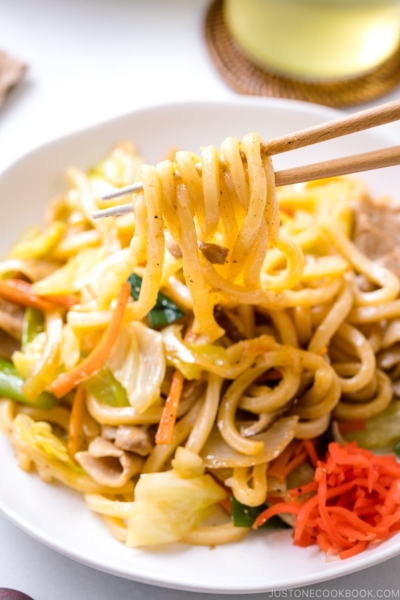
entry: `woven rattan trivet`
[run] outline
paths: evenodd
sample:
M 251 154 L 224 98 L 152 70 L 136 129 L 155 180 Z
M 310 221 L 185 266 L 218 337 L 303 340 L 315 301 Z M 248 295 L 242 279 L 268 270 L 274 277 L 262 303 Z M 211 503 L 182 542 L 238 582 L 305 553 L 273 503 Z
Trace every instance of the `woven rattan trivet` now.
M 207 46 L 214 63 L 226 82 L 235 90 L 241 93 L 250 95 L 280 97 L 308 101 L 334 107 L 343 107 L 366 102 L 388 93 L 392 89 L 400 84 L 400 49 L 374 71 L 366 75 L 349 80 L 326 83 L 312 83 L 284 77 L 274 74 L 255 64 L 245 57 L 238 45 L 229 34 L 223 16 L 223 0 L 214 0 L 209 9 L 205 23 L 205 34 Z

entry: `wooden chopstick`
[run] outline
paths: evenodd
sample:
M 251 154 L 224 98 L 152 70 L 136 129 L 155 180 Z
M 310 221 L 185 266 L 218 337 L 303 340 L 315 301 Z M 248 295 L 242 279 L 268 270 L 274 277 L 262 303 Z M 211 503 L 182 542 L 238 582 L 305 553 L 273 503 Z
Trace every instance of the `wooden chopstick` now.
M 343 117 L 315 126 L 276 138 L 262 144 L 262 153 L 269 155 L 274 155 L 325 141 L 389 123 L 400 119 L 400 100 L 392 101 L 373 108 L 357 112 L 352 115 Z
M 396 100 L 367 110 L 362 111 L 293 133 L 274 139 L 262 144 L 261 149 L 262 154 L 270 156 L 318 143 L 395 121 L 400 119 L 400 101 Z M 396 147 L 341 158 L 276 172 L 275 177 L 276 186 L 281 186 L 335 176 L 393 166 L 400 163 L 400 147 Z M 135 183 L 103 196 L 103 201 L 142 191 L 142 183 Z M 96 219 L 109 216 L 115 216 L 126 214 L 132 210 L 125 205 L 94 212 L 92 216 Z M 201 171 L 201 162 L 195 166 Z
M 308 165 L 275 172 L 275 183 L 278 187 L 320 179 L 388 167 L 400 164 L 400 146 L 394 146 L 393 148 L 381 149 L 359 154 L 321 162 Z M 92 213 L 92 217 L 96 219 L 111 216 L 119 216 L 133 211 L 132 203 L 127 204 L 97 211 Z
M 400 146 L 395 146 L 391 148 L 377 150 L 364 153 L 321 162 L 308 165 L 275 172 L 275 184 L 278 186 L 283 186 L 320 179 L 378 169 L 393 166 L 400 164 Z
M 272 156 L 281 153 L 307 146 L 354 133 L 374 127 L 389 123 L 400 119 L 400 100 L 382 104 L 382 105 L 346 116 L 315 126 L 276 138 L 262 144 L 261 149 L 262 154 Z M 103 200 L 113 199 L 128 194 L 137 192 L 142 189 L 142 183 L 135 183 L 110 193 L 103 196 Z M 201 169 L 201 163 L 195 166 Z

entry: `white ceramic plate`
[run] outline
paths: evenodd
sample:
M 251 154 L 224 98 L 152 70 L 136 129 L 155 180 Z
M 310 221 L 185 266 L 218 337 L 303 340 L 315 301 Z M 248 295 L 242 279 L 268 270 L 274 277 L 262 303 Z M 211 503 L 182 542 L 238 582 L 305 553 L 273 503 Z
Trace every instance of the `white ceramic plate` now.
M 326 563 L 324 554 L 313 547 L 302 549 L 293 546 L 290 532 L 253 533 L 244 542 L 214 549 L 176 545 L 154 550 L 129 549 L 112 538 L 98 517 L 89 511 L 80 495 L 60 485 L 46 485 L 35 475 L 18 470 L 9 441 L 0 435 L 0 508 L 5 515 L 32 536 L 61 553 L 98 569 L 127 578 L 160 586 L 195 591 L 229 593 L 248 593 L 282 589 L 314 583 L 348 574 L 388 559 L 400 553 L 400 534 L 380 545 L 348 560 Z M 304 103 L 276 100 L 245 99 L 226 103 L 200 103 L 167 105 L 138 111 L 47 144 L 22 158 L 0 176 L 1 229 L 0 252 L 4 253 L 24 227 L 41 221 L 42 212 L 47 202 L 64 188 L 64 171 L 70 165 L 86 168 L 104 156 L 115 142 L 124 139 L 133 139 L 147 160 L 152 163 L 163 157 L 172 145 L 195 151 L 202 145 L 213 143 L 219 145 L 227 135 L 240 136 L 257 129 L 265 140 L 328 120 L 338 115 L 336 111 Z M 275 161 L 275 169 L 303 164 L 387 146 L 389 141 L 370 131 L 278 156 Z M 399 167 L 365 174 L 375 193 L 398 194 Z

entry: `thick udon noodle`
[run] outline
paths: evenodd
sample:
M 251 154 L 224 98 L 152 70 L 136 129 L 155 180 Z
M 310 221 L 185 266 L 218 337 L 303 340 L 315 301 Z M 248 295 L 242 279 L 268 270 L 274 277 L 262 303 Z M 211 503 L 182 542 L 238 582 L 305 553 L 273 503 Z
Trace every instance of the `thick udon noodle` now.
M 126 522 L 134 499 L 134 484 L 140 473 L 152 473 L 167 469 L 178 445 L 202 456 L 208 471 L 227 483 L 238 501 L 254 507 L 266 501 L 268 485 L 268 465 L 293 438 L 308 439 L 320 436 L 328 429 L 331 419 L 350 420 L 370 418 L 385 409 L 393 398 L 391 375 L 376 365 L 389 323 L 400 317 L 399 279 L 364 256 L 350 240 L 350 203 L 361 199 L 365 191 L 360 183 L 343 177 L 275 191 L 272 161 L 260 152 L 260 136 L 249 133 L 242 142 L 229 137 L 218 150 L 211 146 L 203 148 L 200 157 L 183 151 L 155 166 L 140 165 L 135 179 L 143 182 L 143 192 L 133 196 L 134 215 L 95 222 L 90 213 L 98 207 L 92 183 L 85 174 L 71 169 L 72 191 L 52 205 L 47 214 L 48 227 L 64 219 L 65 233 L 43 262 L 56 259 L 62 264 L 90 248 L 102 248 L 105 254 L 83 286 L 74 286 L 80 303 L 63 314 L 58 311 L 46 316 L 43 359 L 25 383 L 35 389 L 42 367 L 58 351 L 64 322 L 75 332 L 91 334 L 108 326 L 119 289 L 134 270 L 143 276 L 139 298 L 127 305 L 124 324 L 143 320 L 154 305 L 160 289 L 187 312 L 185 326 L 192 334 L 191 350 L 202 381 L 182 398 L 171 445 L 155 445 L 147 457 L 139 460 L 130 478 L 117 487 L 105 485 L 88 475 L 75 471 L 55 456 L 49 457 L 22 438 L 15 418 L 22 414 L 68 431 L 70 397 L 49 411 L 39 410 L 5 399 L 0 402 L 0 423 L 15 447 L 20 467 L 28 470 L 33 463 L 44 481 L 58 480 L 85 494 L 89 508 L 102 515 L 111 533 L 120 540 L 127 540 Z M 111 407 L 88 394 L 86 411 L 86 442 L 97 436 L 101 427 L 158 425 L 165 393 L 161 385 L 162 395 L 142 412 L 134 406 Z M 241 539 L 249 530 L 226 524 L 193 530 L 183 539 L 189 543 L 215 545 Z M 235 342 L 216 320 L 215 306 L 221 306 L 243 339 Z M 226 347 L 225 364 L 196 352 L 196 343 Z M 14 271 L 27 274 L 35 261 L 15 258 L 0 265 L 3 275 Z M 209 260 L 201 245 L 214 244 L 227 249 L 224 264 Z M 282 376 L 274 388 L 263 382 L 262 375 L 275 370 Z M 371 284 L 372 291 L 362 291 L 357 283 L 361 276 Z M 47 295 L 41 275 L 35 285 L 37 293 Z M 212 460 L 212 450 L 223 448 L 222 456 Z M 195 165 L 199 160 L 203 166 L 200 174 Z

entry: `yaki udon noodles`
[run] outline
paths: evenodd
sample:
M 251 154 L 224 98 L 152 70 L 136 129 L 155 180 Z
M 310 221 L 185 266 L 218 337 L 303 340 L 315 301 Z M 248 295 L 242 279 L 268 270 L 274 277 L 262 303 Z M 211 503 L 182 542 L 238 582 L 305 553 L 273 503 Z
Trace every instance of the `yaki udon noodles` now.
M 387 199 L 373 204 L 359 179 L 337 178 L 275 189 L 272 161 L 260 152 L 260 137 L 252 132 L 241 141 L 229 137 L 220 148 L 203 147 L 199 156 L 181 150 L 155 167 L 145 165 L 130 143 L 119 144 L 105 160 L 85 173 L 72 168 L 67 172 L 70 190 L 50 203 L 45 215 L 46 227 L 29 229 L 0 264 L 0 424 L 14 447 L 20 468 L 35 471 L 46 482 L 57 480 L 83 493 L 89 509 L 101 515 L 112 534 L 132 547 L 175 542 L 214 545 L 237 541 L 276 514 L 295 528 L 295 541 L 301 545 L 317 542 L 324 551 L 346 558 L 364 549 L 370 541 L 383 539 L 398 529 L 400 496 L 400 472 L 393 455 L 381 462 L 365 447 L 390 446 L 400 439 L 400 408 L 395 396 L 400 382 L 400 307 L 395 235 L 383 233 L 381 253 L 370 239 L 384 231 L 376 219 L 396 220 L 397 210 Z M 116 201 L 100 202 L 101 195 L 137 180 L 143 182 L 143 192 L 122 199 L 133 204 L 133 213 L 94 221 L 91 213 Z M 361 506 L 377 505 L 391 496 L 390 524 L 365 515 Z M 345 526 L 347 513 L 336 514 L 329 502 L 331 497 L 369 529 Z M 335 492 L 337 484 L 349 483 L 348 492 Z M 359 471 L 368 467 L 364 485 Z

